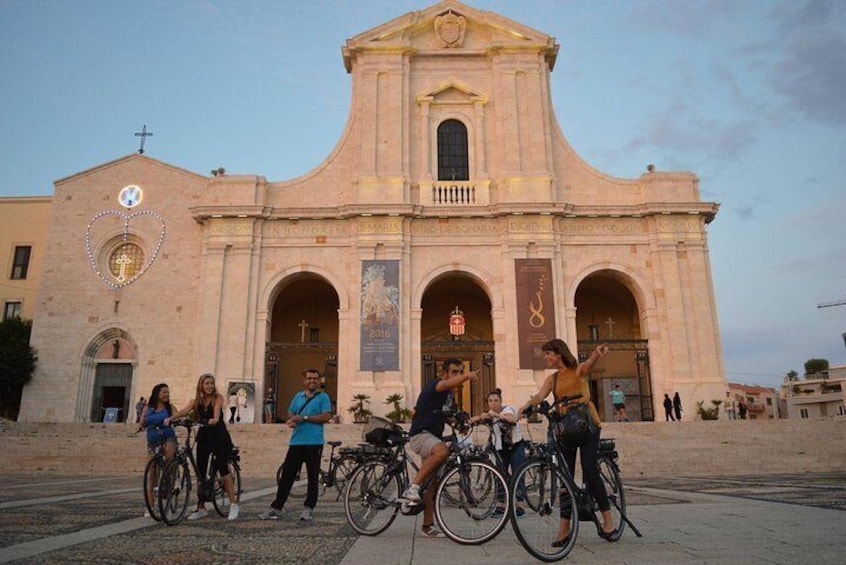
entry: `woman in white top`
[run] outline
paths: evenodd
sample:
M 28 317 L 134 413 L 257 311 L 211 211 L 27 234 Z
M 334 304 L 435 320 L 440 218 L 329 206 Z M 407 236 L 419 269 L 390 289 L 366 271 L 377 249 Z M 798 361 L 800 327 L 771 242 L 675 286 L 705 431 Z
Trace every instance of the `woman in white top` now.
M 518 411 L 516 407 L 511 405 L 503 405 L 502 401 L 501 390 L 497 388 L 490 392 L 487 397 L 488 411 L 470 419 L 470 423 L 475 423 L 485 421 L 491 422 L 492 440 L 493 445 L 499 454 L 506 467 L 500 470 L 505 474 L 514 473 L 523 463 L 525 459 L 525 450 L 522 427 L 518 420 Z M 516 511 L 518 518 L 524 514 L 523 508 L 518 507 Z M 518 494 L 518 502 L 523 498 Z M 503 510 L 498 508 L 498 512 Z

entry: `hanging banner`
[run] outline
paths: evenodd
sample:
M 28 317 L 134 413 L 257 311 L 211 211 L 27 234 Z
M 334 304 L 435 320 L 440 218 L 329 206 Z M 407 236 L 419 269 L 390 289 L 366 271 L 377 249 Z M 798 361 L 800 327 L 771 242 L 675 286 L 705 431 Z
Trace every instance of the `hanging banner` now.
M 552 268 L 550 259 L 515 259 L 516 293 L 518 313 L 519 369 L 546 369 L 547 365 L 543 359 L 541 348 L 544 343 L 556 337 L 555 328 L 554 296 L 552 282 Z
M 364 260 L 362 264 L 362 278 L 360 296 L 361 313 L 360 318 L 361 335 L 360 346 L 360 369 L 378 371 L 399 370 L 399 260 Z

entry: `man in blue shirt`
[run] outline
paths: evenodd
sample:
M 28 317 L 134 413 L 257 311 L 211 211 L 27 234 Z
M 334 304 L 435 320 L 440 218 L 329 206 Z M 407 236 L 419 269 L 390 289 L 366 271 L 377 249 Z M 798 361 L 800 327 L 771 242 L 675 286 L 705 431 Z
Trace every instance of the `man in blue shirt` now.
M 476 377 L 477 371 L 465 374 L 462 362 L 457 359 L 448 359 L 443 364 L 440 376 L 424 386 L 417 400 L 410 430 L 410 447 L 423 459 L 420 468 L 412 484 L 403 494 L 401 498 L 411 505 L 421 502 L 420 487 L 439 467 L 449 456 L 449 448 L 442 440 L 445 417 L 435 411 L 441 410 L 451 396 L 453 390 Z M 422 534 L 429 537 L 441 537 L 445 535 L 434 527 L 434 501 L 435 487 L 426 490 Z
M 610 392 L 610 394 L 615 413 L 615 420 L 619 422 L 622 421 L 628 421 L 626 414 L 625 397 L 625 393 L 621 390 L 620 385 L 615 385 L 615 389 Z
M 297 474 L 305 462 L 307 468 L 308 488 L 300 520 L 312 521 L 312 514 L 318 498 L 318 486 L 321 456 L 324 443 L 323 425 L 332 419 L 331 401 L 327 394 L 319 391 L 320 375 L 316 369 L 307 369 L 304 373 L 304 390 L 297 393 L 290 403 L 286 425 L 294 430 L 289 444 L 289 448 L 284 463 L 284 468 L 275 499 L 271 504 L 271 509 L 259 515 L 260 519 L 276 519 L 282 516 L 281 512 L 289 495 Z

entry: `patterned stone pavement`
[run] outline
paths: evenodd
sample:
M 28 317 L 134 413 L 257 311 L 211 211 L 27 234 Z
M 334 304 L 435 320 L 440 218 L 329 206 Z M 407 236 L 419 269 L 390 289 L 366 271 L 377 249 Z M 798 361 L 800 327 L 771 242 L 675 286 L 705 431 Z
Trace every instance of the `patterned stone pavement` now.
M 272 479 L 245 479 L 241 518 L 231 523 L 211 512 L 207 518 L 170 527 L 143 517 L 140 478 L 19 477 L 5 476 L 0 479 L 0 562 L 33 563 L 173 564 L 256 563 L 338 564 L 357 541 L 357 536 L 346 523 L 341 502 L 335 500 L 335 491 L 329 491 L 319 502 L 314 522 L 299 522 L 300 501 L 290 500 L 285 518 L 277 521 L 259 521 L 256 514 L 267 508 L 274 492 Z M 846 476 L 807 475 L 721 478 L 635 479 L 628 481 L 627 501 L 630 508 L 685 504 L 685 497 L 673 497 L 662 493 L 672 491 L 709 494 L 846 510 Z

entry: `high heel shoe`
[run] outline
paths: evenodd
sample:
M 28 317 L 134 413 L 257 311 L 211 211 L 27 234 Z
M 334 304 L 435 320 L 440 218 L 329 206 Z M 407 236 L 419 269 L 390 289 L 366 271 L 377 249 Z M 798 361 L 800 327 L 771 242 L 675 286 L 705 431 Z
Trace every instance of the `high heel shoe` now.
M 599 532 L 599 536 L 609 542 L 613 542 L 616 541 L 613 537 L 615 533 L 615 530 L 612 530 L 608 532 L 602 531 Z
M 562 547 L 566 546 L 569 542 L 572 534 L 572 532 L 570 532 L 564 537 L 558 540 L 552 542 L 551 545 L 553 547 Z

